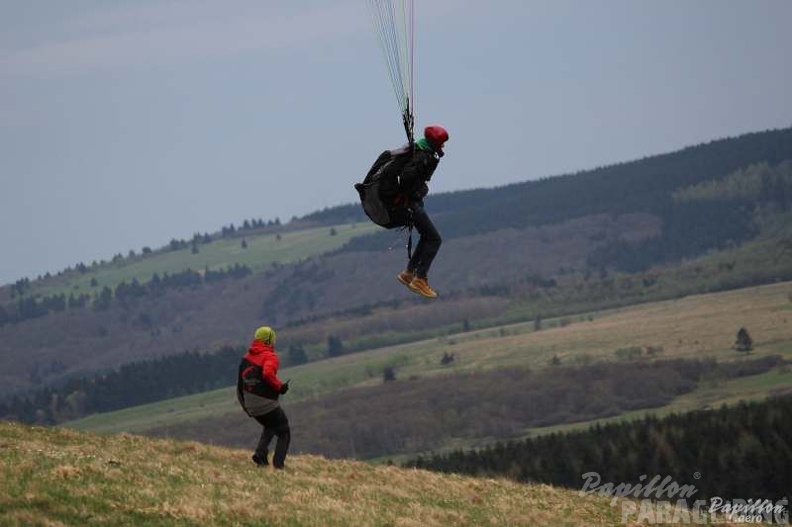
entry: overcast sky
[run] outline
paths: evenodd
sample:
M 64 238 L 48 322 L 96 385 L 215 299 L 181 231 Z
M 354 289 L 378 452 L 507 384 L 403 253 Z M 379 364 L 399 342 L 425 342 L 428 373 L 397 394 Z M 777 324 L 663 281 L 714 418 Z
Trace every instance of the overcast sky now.
M 290 220 L 321 208 L 355 201 L 354 183 L 361 178 L 379 152 L 404 142 L 399 112 L 365 4 L 367 0 L 0 0 L 0 284 L 149 246 L 153 248 L 249 218 Z M 451 132 L 446 155 L 432 183 L 433 192 L 496 186 L 626 161 L 728 136 L 792 125 L 792 0 L 546 0 L 417 0 L 417 127 L 440 122 Z

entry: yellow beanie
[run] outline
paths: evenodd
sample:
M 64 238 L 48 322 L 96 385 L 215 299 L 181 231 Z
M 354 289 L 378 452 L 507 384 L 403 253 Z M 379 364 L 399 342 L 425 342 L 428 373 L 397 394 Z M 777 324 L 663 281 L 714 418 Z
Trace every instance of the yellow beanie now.
M 274 345 L 276 340 L 276 335 L 274 330 L 270 327 L 266 326 L 263 326 L 256 329 L 254 336 L 254 340 L 259 340 L 266 344 L 270 345 Z

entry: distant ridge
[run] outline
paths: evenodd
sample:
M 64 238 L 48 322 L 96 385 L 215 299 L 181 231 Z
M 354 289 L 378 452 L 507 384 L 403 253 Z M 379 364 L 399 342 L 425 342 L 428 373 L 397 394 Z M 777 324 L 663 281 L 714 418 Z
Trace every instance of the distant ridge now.
M 495 187 L 486 187 L 442 193 L 429 193 L 427 204 L 441 219 L 444 236 L 463 235 L 452 226 L 461 223 L 466 226 L 465 235 L 474 234 L 468 228 L 476 224 L 475 232 L 485 232 L 492 229 L 546 224 L 581 215 L 601 212 L 620 213 L 644 210 L 653 195 L 708 180 L 721 178 L 740 168 L 761 162 L 774 165 L 792 157 L 792 126 L 718 139 L 674 151 L 590 169 Z M 302 219 L 328 224 L 366 220 L 357 203 L 329 208 L 306 215 Z M 350 200 L 355 197 L 350 183 Z M 474 216 L 476 221 L 464 221 Z

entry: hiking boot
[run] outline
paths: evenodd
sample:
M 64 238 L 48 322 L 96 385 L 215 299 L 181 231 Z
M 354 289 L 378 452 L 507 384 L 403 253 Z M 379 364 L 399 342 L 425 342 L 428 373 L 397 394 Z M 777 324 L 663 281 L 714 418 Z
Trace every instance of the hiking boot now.
M 415 277 L 408 285 L 408 288 L 413 292 L 421 295 L 428 298 L 436 298 L 438 293 L 429 286 L 426 278 Z
M 252 459 L 256 464 L 260 466 L 264 466 L 269 465 L 266 455 L 263 457 L 258 456 L 257 454 L 253 454 Z
M 414 271 L 406 270 L 401 272 L 397 276 L 397 280 L 402 284 L 408 287 L 411 282 L 415 277 Z

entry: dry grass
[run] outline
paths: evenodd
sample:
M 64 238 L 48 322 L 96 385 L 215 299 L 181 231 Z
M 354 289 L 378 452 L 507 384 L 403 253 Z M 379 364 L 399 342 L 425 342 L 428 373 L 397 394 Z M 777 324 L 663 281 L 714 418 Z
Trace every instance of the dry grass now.
M 315 456 L 290 456 L 284 472 L 254 466 L 247 451 L 213 447 L 197 443 L 145 439 L 134 435 L 100 436 L 64 429 L 47 429 L 0 422 L 0 525 L 248 525 L 410 526 L 449 525 L 610 525 L 620 522 L 618 507 L 611 507 L 607 498 L 592 496 L 580 497 L 576 491 L 540 485 L 525 485 L 505 480 L 479 479 L 349 461 L 331 461 Z
M 586 354 L 595 359 L 614 359 L 615 350 L 632 346 L 641 347 L 653 346 L 663 349 L 662 358 L 692 358 L 713 357 L 721 361 L 739 357 L 732 348 L 738 328 L 745 326 L 754 338 L 755 354 L 789 353 L 792 340 L 792 284 L 787 283 L 682 298 L 634 306 L 604 313 L 594 313 L 591 321 L 576 321 L 574 317 L 569 317 L 571 323 L 566 326 L 525 334 L 526 324 L 516 325 L 502 338 L 462 339 L 454 345 L 452 351 L 459 355 L 462 365 L 468 360 L 483 368 L 492 363 L 502 367 L 506 363 L 546 367 L 546 361 L 555 354 L 567 362 Z

